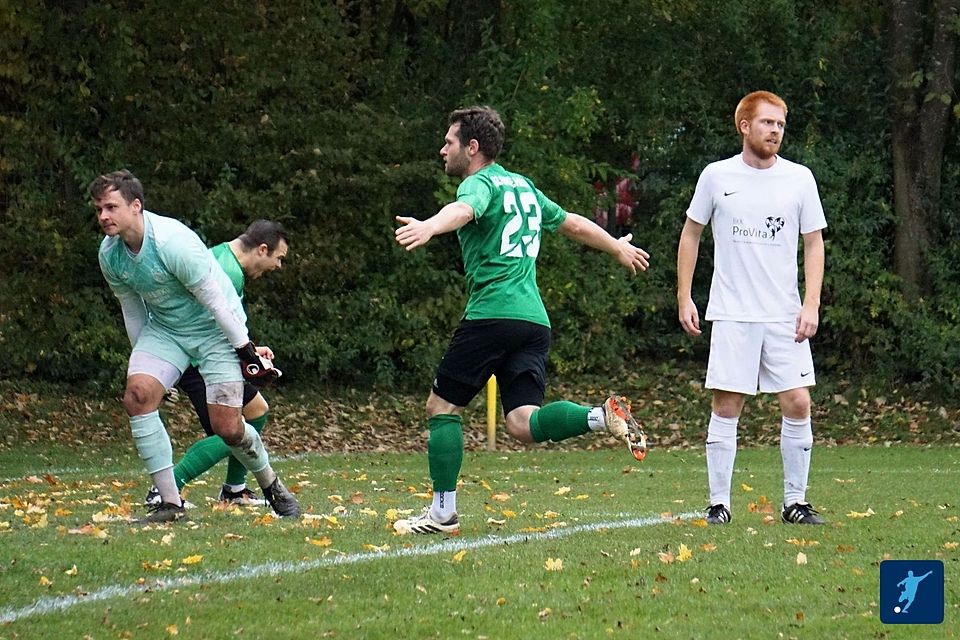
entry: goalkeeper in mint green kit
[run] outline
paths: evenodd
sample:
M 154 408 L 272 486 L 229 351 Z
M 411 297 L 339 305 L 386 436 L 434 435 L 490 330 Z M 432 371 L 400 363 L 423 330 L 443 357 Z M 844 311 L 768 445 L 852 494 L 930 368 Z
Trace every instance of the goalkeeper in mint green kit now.
M 577 214 L 568 213 L 541 193 L 530 180 L 495 163 L 504 142 L 505 128 L 498 113 L 489 107 L 470 107 L 452 112 L 441 153 L 447 175 L 463 177 L 456 200 L 425 221 L 397 215 L 396 241 L 409 251 L 424 245 L 435 235 L 456 231 L 461 245 L 469 298 L 464 315 L 440 363 L 426 406 L 429 427 L 428 458 L 434 500 L 420 515 L 395 521 L 394 529 L 401 534 L 459 533 L 460 524 L 456 506 L 456 488 L 463 457 L 462 410 L 495 374 L 499 383 L 507 433 L 523 442 L 559 441 L 594 431 L 606 431 L 624 439 L 638 460 L 646 451 L 645 436 L 621 398 L 612 395 L 601 406 L 589 407 L 562 400 L 544 406 L 546 362 L 551 338 L 549 320 L 536 283 L 536 260 L 543 231 L 556 231 L 580 243 L 608 253 L 633 274 L 648 267 L 649 254 L 631 244 L 631 234 L 617 240 L 593 222 Z
M 162 499 L 141 523 L 172 522 L 184 517 L 184 508 L 173 474 L 172 446 L 158 410 L 167 389 L 173 386 L 194 360 L 206 384 L 206 399 L 212 430 L 226 442 L 234 456 L 253 473 L 272 508 L 281 516 L 298 516 L 300 511 L 297 501 L 275 474 L 257 430 L 242 420 L 241 411 L 244 380 L 262 384 L 277 378 L 277 372 L 259 356 L 247 333 L 242 305 L 231 283 L 197 235 L 179 221 L 143 210 L 143 185 L 130 171 L 122 170 L 97 177 L 88 188 L 97 213 L 98 223 L 106 236 L 100 245 L 99 262 L 105 279 L 120 302 L 124 324 L 133 349 L 129 360 L 123 403 L 129 417 L 135 445 Z
M 223 459 L 228 458 L 226 477 L 219 495 L 219 501 L 244 506 L 259 506 L 267 503 L 246 485 L 246 468 L 232 455 L 229 447 L 211 428 L 206 400 L 206 385 L 197 367 L 192 364 L 184 373 L 176 387 L 186 393 L 207 436 L 193 444 L 173 469 L 178 490 L 214 466 Z M 255 220 L 239 237 L 212 247 L 210 251 L 217 263 L 227 275 L 237 294 L 243 301 L 246 278 L 257 279 L 265 273 L 281 268 L 289 248 L 289 239 L 281 223 L 267 220 Z M 243 391 L 243 417 L 258 433 L 262 433 L 268 418 L 269 405 L 257 386 L 246 381 Z M 145 499 L 146 506 L 153 506 L 161 502 L 158 489 L 152 486 Z M 256 352 L 261 356 L 271 361 L 275 358 L 272 349 L 260 345 Z

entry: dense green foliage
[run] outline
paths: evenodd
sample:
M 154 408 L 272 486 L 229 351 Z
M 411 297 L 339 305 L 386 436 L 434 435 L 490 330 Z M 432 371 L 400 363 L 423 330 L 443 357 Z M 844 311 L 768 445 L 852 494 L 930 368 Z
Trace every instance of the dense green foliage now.
M 551 365 L 560 373 L 604 370 L 629 358 L 641 362 L 702 356 L 708 341 L 684 338 L 675 317 L 674 258 L 684 210 L 704 164 L 739 151 L 731 110 L 750 89 L 767 88 L 783 95 L 792 109 L 783 155 L 809 165 L 817 176 L 829 221 L 822 329 L 815 348 L 821 366 L 838 373 L 873 371 L 956 395 L 960 357 L 960 287 L 955 198 L 960 182 L 956 136 L 947 142 L 941 217 L 934 226 L 933 294 L 908 302 L 891 272 L 893 220 L 885 12 L 856 2 L 635 0 L 624 2 L 483 1 L 464 3 L 424 0 L 312 2 L 16 2 L 0 0 L 0 243 L 0 344 L 4 352 L 0 377 L 29 373 L 42 379 L 118 384 L 128 348 L 119 312 L 96 267 L 98 232 L 84 190 L 93 176 L 122 166 L 132 169 L 147 186 L 147 208 L 185 220 L 211 243 L 230 238 L 255 217 L 280 218 L 295 235 L 286 269 L 249 285 L 253 335 L 276 348 L 291 379 L 368 386 L 428 380 L 464 303 L 458 246 L 453 235 L 436 239 L 425 249 L 408 255 L 393 243 L 394 214 L 429 215 L 452 197 L 456 184 L 443 175 L 437 155 L 449 110 L 467 103 L 490 103 L 501 109 L 509 128 L 503 163 L 534 178 L 542 189 L 571 210 L 589 213 L 596 199 L 591 182 L 625 174 L 632 151 L 640 157 L 634 237 L 653 254 L 651 271 L 631 281 L 611 260 L 559 238 L 548 238 L 540 262 L 540 283 L 556 332 Z M 711 261 L 708 240 L 702 250 L 694 297 L 704 309 Z

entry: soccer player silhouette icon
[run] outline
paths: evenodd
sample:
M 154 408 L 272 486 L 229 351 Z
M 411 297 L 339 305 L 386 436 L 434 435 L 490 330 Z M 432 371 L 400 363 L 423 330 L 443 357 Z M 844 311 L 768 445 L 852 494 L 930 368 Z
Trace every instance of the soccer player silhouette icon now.
M 904 587 L 899 598 L 898 602 L 902 602 L 907 601 L 900 613 L 906 613 L 913 602 L 916 596 L 918 585 L 921 581 L 930 575 L 933 571 L 929 571 L 921 577 L 915 577 L 912 570 L 908 570 L 907 576 L 896 585 L 898 587 Z

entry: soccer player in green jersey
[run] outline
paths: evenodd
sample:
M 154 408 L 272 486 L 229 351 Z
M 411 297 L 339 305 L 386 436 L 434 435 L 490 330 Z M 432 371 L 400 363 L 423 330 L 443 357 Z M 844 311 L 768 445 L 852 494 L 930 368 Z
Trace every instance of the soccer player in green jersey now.
M 544 405 L 546 363 L 551 338 L 550 323 L 536 283 L 536 263 L 543 231 L 557 231 L 580 243 L 608 253 L 632 274 L 647 269 L 649 254 L 631 243 L 631 234 L 616 239 L 586 217 L 567 212 L 545 196 L 528 178 L 509 171 L 495 162 L 504 142 L 505 128 L 498 113 L 490 107 L 470 107 L 452 112 L 441 153 L 447 175 L 463 177 L 456 200 L 425 221 L 397 215 L 396 241 L 409 251 L 425 245 L 435 235 L 456 231 L 462 250 L 468 295 L 465 313 L 440 363 L 426 405 L 429 426 L 428 459 L 434 500 L 420 515 L 395 521 L 394 528 L 399 534 L 460 533 L 455 490 L 463 459 L 462 411 L 494 373 L 499 383 L 507 433 L 523 442 L 559 441 L 593 431 L 606 431 L 630 441 L 642 436 L 625 403 L 613 395 L 600 406 L 589 407 L 562 400 Z
M 178 491 L 225 458 L 229 458 L 225 480 L 219 495 L 219 501 L 246 506 L 259 506 L 265 504 L 246 484 L 246 468 L 234 457 L 223 439 L 215 434 L 211 426 L 206 401 L 206 385 L 197 367 L 192 364 L 184 373 L 176 387 L 186 393 L 207 436 L 192 445 L 173 469 Z M 265 273 L 281 268 L 289 248 L 288 234 L 280 223 L 267 220 L 256 220 L 248 226 L 244 233 L 230 241 L 221 243 L 210 249 L 211 254 L 226 274 L 239 297 L 243 299 L 246 278 L 257 279 Z M 261 434 L 268 418 L 269 405 L 257 386 L 246 381 L 243 391 L 243 418 Z M 152 507 L 161 501 L 158 489 L 152 486 L 146 497 L 145 504 Z M 272 361 L 275 353 L 268 347 L 260 346 L 256 348 L 259 355 Z
M 158 410 L 167 389 L 173 386 L 193 360 L 206 382 L 206 400 L 212 430 L 226 442 L 234 456 L 253 473 L 271 506 L 281 516 L 299 516 L 299 505 L 272 468 L 258 432 L 241 418 L 243 379 L 270 380 L 269 367 L 263 363 L 247 333 L 246 318 L 238 294 L 197 235 L 179 221 L 144 210 L 143 185 L 131 172 L 123 170 L 96 177 L 89 189 L 104 237 L 99 250 L 100 268 L 108 284 L 120 302 L 124 324 L 132 346 L 123 401 L 137 449 L 162 499 L 141 522 L 171 522 L 184 516 L 184 508 L 173 474 L 172 446 Z

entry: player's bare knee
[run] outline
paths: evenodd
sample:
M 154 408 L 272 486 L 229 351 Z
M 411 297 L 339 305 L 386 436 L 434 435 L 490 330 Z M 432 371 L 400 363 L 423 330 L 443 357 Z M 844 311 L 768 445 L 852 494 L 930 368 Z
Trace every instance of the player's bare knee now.
M 253 420 L 258 418 L 269 412 L 269 405 L 263 395 L 257 394 L 254 398 L 243 407 L 243 415 L 246 420 Z
M 215 412 L 211 411 L 211 427 L 216 434 L 221 437 L 228 446 L 237 446 L 243 438 L 245 430 L 242 420 L 237 416 L 230 417 L 225 415 L 214 417 Z
M 802 388 L 781 393 L 778 398 L 780 403 L 781 410 L 784 416 L 794 419 L 804 419 L 810 416 L 812 405 L 810 394 L 806 388 Z
M 527 411 L 522 408 L 518 408 L 506 414 L 504 419 L 505 429 L 508 435 L 517 440 L 528 444 L 534 442 L 530 427 L 530 416 L 533 411 Z
M 129 416 L 135 416 L 150 412 L 157 407 L 150 406 L 151 394 L 149 389 L 141 383 L 134 382 L 127 385 L 123 398 L 123 405 L 126 411 Z
M 438 415 L 461 415 L 463 408 L 453 404 L 431 392 L 426 402 L 425 407 L 428 417 L 432 417 Z

